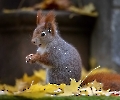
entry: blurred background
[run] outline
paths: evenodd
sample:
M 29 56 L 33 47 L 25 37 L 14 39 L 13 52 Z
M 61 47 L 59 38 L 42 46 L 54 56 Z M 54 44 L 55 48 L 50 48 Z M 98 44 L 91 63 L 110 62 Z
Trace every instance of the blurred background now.
M 120 19 L 120 0 L 64 0 L 0 0 L 0 63 L 0 83 L 5 83 L 9 84 L 14 85 L 15 81 L 16 78 L 20 78 L 24 73 L 28 73 L 28 75 L 32 75 L 34 69 L 35 71 L 41 67 L 35 64 L 31 65 L 30 64 L 26 64 L 25 59 L 26 55 L 37 52 L 36 51 L 37 47 L 32 44 L 31 41 L 32 33 L 33 31 L 36 27 L 36 16 L 37 10 L 42 9 L 43 13 L 47 13 L 49 10 L 54 9 L 56 16 L 56 20 L 58 24 L 58 28 L 62 37 L 68 42 L 76 47 L 80 54 L 82 59 L 83 67 L 87 70 L 89 70 L 98 66 L 99 65 L 102 67 L 107 67 L 116 71 L 119 72 L 120 62 L 120 36 L 119 32 L 120 28 L 119 29 L 120 22 L 119 17 Z

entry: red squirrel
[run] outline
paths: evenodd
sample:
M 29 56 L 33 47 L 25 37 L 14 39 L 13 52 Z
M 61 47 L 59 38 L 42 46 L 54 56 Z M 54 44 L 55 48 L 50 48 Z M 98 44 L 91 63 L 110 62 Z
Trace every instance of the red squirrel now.
M 33 44 L 38 46 L 38 48 L 36 54 L 31 54 L 27 56 L 26 57 L 26 62 L 29 63 L 37 63 L 41 65 L 45 68 L 46 68 L 46 82 L 49 83 L 61 84 L 62 83 L 69 84 L 70 82 L 70 78 L 74 78 L 77 81 L 79 81 L 81 76 L 81 71 L 82 63 L 81 58 L 77 50 L 73 46 L 68 43 L 63 39 L 60 36 L 58 32 L 57 26 L 55 20 L 55 15 L 53 11 L 48 12 L 48 14 L 44 15 L 42 15 L 42 11 L 38 11 L 37 16 L 37 26 L 34 31 L 33 34 L 32 40 L 31 41 Z
M 110 89 L 110 91 L 120 91 L 120 75 L 116 73 L 110 73 L 100 72 L 102 73 L 98 73 L 91 75 L 90 75 L 85 79 L 81 85 L 82 86 L 95 80 L 98 82 L 103 83 L 103 89 L 106 90 Z

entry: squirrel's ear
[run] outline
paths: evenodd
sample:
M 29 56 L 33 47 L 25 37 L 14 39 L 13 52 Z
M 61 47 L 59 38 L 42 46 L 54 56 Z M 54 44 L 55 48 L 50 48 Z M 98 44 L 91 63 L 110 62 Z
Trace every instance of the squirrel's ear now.
M 53 11 L 52 11 L 48 12 L 48 14 L 46 16 L 45 22 L 48 23 L 56 22 L 55 21 L 55 15 Z
M 37 17 L 36 24 L 39 25 L 42 18 L 42 11 L 40 9 L 37 13 Z
M 54 35 L 56 29 L 55 16 L 53 11 L 51 11 L 46 15 L 45 22 L 45 27 L 52 30 L 52 35 Z

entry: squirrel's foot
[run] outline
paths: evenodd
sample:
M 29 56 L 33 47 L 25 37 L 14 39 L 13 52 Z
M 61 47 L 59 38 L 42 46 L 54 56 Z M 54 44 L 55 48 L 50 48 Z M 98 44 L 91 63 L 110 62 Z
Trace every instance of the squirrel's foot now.
M 35 63 L 36 62 L 36 58 L 35 54 L 28 54 L 30 55 L 26 56 L 26 63 Z

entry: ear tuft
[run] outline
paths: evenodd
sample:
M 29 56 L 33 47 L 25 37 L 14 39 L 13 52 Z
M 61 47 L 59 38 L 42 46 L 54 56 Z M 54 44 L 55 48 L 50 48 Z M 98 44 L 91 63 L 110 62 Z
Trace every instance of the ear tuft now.
M 40 22 L 42 18 L 42 11 L 40 9 L 37 13 L 37 18 L 36 23 L 37 25 L 41 23 Z
M 53 11 L 52 11 L 48 12 L 48 14 L 46 16 L 45 22 L 47 23 L 51 22 L 49 23 L 54 22 L 55 22 L 55 15 Z
M 49 12 L 48 13 L 45 18 L 45 28 L 47 29 L 51 29 L 52 32 L 51 32 L 53 36 L 55 34 L 56 28 L 55 15 L 53 11 L 51 11 Z

